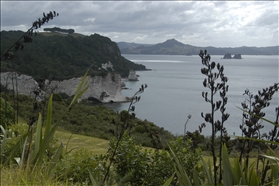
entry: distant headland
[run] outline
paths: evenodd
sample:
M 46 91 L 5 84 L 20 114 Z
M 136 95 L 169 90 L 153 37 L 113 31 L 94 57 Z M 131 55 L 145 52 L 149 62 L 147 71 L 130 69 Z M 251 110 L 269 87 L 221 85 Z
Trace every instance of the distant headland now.
M 139 54 L 170 55 L 184 55 L 188 56 L 193 55 L 198 55 L 201 50 L 206 50 L 212 55 L 223 55 L 229 53 L 233 54 L 237 54 L 231 59 L 241 59 L 238 54 L 245 55 L 279 55 L 279 46 L 257 47 L 249 47 L 245 46 L 232 48 L 230 47 L 220 47 L 206 46 L 208 47 L 193 46 L 188 44 L 184 44 L 174 39 L 169 39 L 164 42 L 156 44 L 142 44 L 136 43 L 118 42 L 117 44 L 122 54 Z

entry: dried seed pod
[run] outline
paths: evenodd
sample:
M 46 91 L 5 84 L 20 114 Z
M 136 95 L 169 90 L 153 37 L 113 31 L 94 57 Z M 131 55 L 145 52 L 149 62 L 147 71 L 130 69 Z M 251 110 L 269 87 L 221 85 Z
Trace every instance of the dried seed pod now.
M 12 52 L 8 52 L 6 53 L 5 54 L 5 59 L 9 60 L 13 59 L 14 56 Z

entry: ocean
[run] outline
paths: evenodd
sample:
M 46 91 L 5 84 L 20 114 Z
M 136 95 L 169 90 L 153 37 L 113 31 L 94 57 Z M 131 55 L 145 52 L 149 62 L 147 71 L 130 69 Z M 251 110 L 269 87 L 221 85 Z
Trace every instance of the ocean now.
M 143 120 L 145 119 L 169 131 L 175 135 L 180 135 L 184 133 L 184 126 L 188 115 L 192 115 L 186 126 L 186 130 L 192 132 L 198 129 L 199 125 L 205 122 L 206 126 L 203 130 L 204 135 L 211 135 L 211 125 L 203 120 L 201 116 L 201 112 L 205 113 L 210 111 L 211 105 L 205 102 L 202 96 L 203 91 L 209 91 L 209 89 L 203 87 L 203 81 L 205 77 L 201 72 L 202 64 L 199 55 L 192 56 L 174 55 L 122 55 L 126 58 L 136 63 L 145 65 L 151 71 L 136 71 L 139 76 L 139 81 L 128 81 L 124 82 L 127 88 L 122 90 L 123 95 L 131 97 L 139 88 L 143 84 L 147 84 L 148 88 L 141 94 L 141 100 L 135 104 L 135 112 L 137 117 Z M 258 90 L 268 87 L 279 81 L 278 76 L 278 56 L 255 56 L 245 55 L 241 57 L 244 59 L 220 59 L 224 56 L 218 55 L 212 55 L 211 60 L 224 66 L 224 73 L 228 79 L 229 90 L 227 94 L 228 100 L 226 107 L 226 112 L 230 114 L 229 119 L 225 122 L 225 126 L 230 136 L 234 134 L 239 135 L 241 134 L 239 127 L 242 123 L 242 111 L 236 107 L 241 107 L 241 103 L 248 97 L 243 96 L 244 90 L 249 89 L 253 94 L 257 94 Z M 278 93 L 276 93 L 273 98 L 269 107 L 265 109 L 267 119 L 275 121 L 275 108 L 278 107 Z M 127 110 L 129 105 L 126 103 L 114 103 L 112 104 L 106 104 L 105 106 L 116 111 Z M 263 122 L 265 132 L 269 131 L 272 127 L 270 124 Z M 219 94 L 216 94 L 214 100 L 220 100 Z M 220 114 L 218 110 L 216 113 L 216 119 L 220 118 Z

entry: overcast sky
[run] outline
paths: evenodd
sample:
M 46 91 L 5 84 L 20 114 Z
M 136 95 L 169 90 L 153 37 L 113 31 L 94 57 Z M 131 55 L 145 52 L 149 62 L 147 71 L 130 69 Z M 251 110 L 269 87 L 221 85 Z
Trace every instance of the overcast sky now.
M 121 41 L 130 42 L 152 44 L 162 43 L 168 39 L 175 39 L 183 43 L 198 46 L 234 47 L 245 46 L 257 46 L 257 47 L 278 45 L 278 21 L 279 3 L 271 1 L 260 2 L 218 1 L 220 2 L 206 1 L 196 1 L 194 2 L 186 1 L 101 1 L 33 1 L 29 2 L 25 1 L 1 1 L 1 30 L 18 30 L 27 31 L 35 20 L 42 17 L 44 12 L 55 11 L 60 15 L 47 23 L 42 28 L 58 27 L 66 29 L 73 28 L 75 32 L 90 35 L 96 33 L 109 37 L 112 41 L 119 42 Z

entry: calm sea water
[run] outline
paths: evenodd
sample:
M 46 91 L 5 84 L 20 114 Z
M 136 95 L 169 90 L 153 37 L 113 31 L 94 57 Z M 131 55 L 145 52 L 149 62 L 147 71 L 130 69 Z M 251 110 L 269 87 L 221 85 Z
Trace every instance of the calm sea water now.
M 139 88 L 143 84 L 147 84 L 148 88 L 142 93 L 140 102 L 136 103 L 136 116 L 142 120 L 146 119 L 167 130 L 175 134 L 183 134 L 184 130 L 184 125 L 190 113 L 192 116 L 187 125 L 187 131 L 195 131 L 204 120 L 201 116 L 201 112 L 209 112 L 210 108 L 209 103 L 206 103 L 202 97 L 202 91 L 210 91 L 203 87 L 202 83 L 205 77 L 201 72 L 202 65 L 199 56 L 165 55 L 122 55 L 126 58 L 136 63 L 142 64 L 153 71 L 138 71 L 139 81 L 133 82 L 125 82 L 126 86 L 129 90 L 122 90 L 122 94 L 126 96 L 132 96 Z M 234 132 L 238 135 L 241 134 L 239 126 L 242 122 L 242 111 L 235 106 L 241 107 L 241 102 L 245 101 L 244 91 L 248 89 L 255 94 L 260 90 L 273 84 L 279 82 L 278 75 L 278 56 L 249 56 L 244 55 L 242 60 L 230 59 L 221 59 L 222 56 L 216 55 L 212 55 L 211 60 L 221 64 L 225 68 L 224 73 L 229 79 L 228 83 L 229 87 L 228 97 L 227 112 L 231 115 L 224 125 L 231 136 Z M 273 121 L 275 120 L 275 109 L 278 105 L 278 92 L 274 97 L 269 108 L 265 109 L 267 118 Z M 106 104 L 107 107 L 116 111 L 127 110 L 129 104 L 125 103 Z M 206 124 L 207 126 L 202 133 L 208 136 L 211 132 L 210 124 Z M 264 123 L 266 132 L 272 128 L 269 124 Z M 215 100 L 220 99 L 217 94 Z M 217 119 L 219 116 L 217 112 Z

